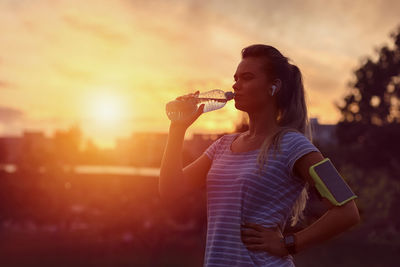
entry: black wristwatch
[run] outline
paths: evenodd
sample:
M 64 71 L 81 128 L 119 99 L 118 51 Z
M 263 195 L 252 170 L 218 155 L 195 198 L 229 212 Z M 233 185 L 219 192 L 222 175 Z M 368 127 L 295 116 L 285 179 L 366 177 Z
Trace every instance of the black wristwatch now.
M 289 253 L 290 254 L 292 255 L 296 253 L 295 245 L 296 241 L 295 235 L 293 234 L 289 234 L 285 236 L 284 235 L 283 242 L 285 246 L 285 247 Z

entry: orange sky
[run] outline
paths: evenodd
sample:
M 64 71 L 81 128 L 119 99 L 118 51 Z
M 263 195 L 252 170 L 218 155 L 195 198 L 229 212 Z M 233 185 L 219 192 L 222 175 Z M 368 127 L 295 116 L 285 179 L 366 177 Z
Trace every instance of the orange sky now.
M 167 131 L 169 123 L 164 111 L 165 103 L 179 95 L 197 90 L 203 91 L 216 88 L 231 90 L 232 76 L 240 59 L 240 49 L 252 43 L 266 43 L 275 46 L 298 65 L 303 73 L 307 92 L 310 115 L 323 123 L 335 123 L 340 116 L 332 103 L 340 101 L 346 91 L 346 85 L 352 78 L 352 72 L 364 56 L 374 54 L 374 48 L 390 42 L 389 35 L 400 23 L 397 12 L 400 8 L 400 1 L 310 1 L 235 1 L 192 1 L 175 0 L 167 1 L 89 0 L 83 1 L 61 0 L 0 0 L 0 135 L 19 135 L 25 130 L 41 130 L 50 136 L 55 129 L 64 129 L 76 123 L 80 125 L 86 137 L 92 138 L 102 147 L 112 146 L 115 138 L 129 136 L 132 131 Z M 191 132 L 214 132 L 231 131 L 240 118 L 240 114 L 231 102 L 223 109 L 205 114 L 193 125 Z

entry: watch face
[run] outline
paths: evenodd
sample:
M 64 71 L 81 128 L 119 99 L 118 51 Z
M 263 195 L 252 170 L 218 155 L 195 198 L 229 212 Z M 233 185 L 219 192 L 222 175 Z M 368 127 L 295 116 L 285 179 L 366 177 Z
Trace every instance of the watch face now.
M 289 245 L 294 244 L 294 236 L 293 235 L 289 235 L 285 237 L 285 243 Z
M 296 253 L 295 244 L 295 236 L 293 234 L 289 234 L 291 235 L 287 235 L 284 239 L 285 243 L 286 250 L 287 249 L 290 254 L 294 254 Z

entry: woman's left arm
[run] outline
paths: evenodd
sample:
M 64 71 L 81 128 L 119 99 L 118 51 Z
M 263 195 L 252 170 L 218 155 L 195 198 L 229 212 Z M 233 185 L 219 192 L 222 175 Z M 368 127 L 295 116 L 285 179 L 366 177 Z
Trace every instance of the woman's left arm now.
M 353 199 L 342 206 L 335 206 L 323 197 L 323 202 L 327 205 L 328 211 L 315 222 L 306 228 L 298 232 L 294 233 L 295 239 L 295 250 L 298 252 L 323 242 L 349 229 L 360 222 L 359 211 Z M 289 254 L 282 241 L 282 233 L 277 229 L 266 228 L 260 225 L 247 222 L 243 225 L 242 234 L 242 239 L 247 248 L 251 250 L 262 250 L 278 256 L 285 256 Z M 309 173 L 309 168 L 313 165 L 323 160 L 323 156 L 318 152 L 311 152 L 297 160 L 294 166 L 294 172 L 299 176 L 306 180 L 312 186 L 314 186 L 314 181 Z
M 345 231 L 359 223 L 360 219 L 359 212 L 354 200 L 352 200 L 341 206 L 335 206 L 328 201 L 327 199 L 323 198 L 323 201 L 328 208 L 327 212 L 315 222 L 306 228 L 294 234 L 296 242 L 295 245 L 297 253 L 307 248 L 327 240 Z M 306 181 L 312 186 L 314 186 L 314 181 L 309 172 L 309 168 L 313 165 L 323 160 L 323 156 L 318 152 L 312 152 L 307 154 L 295 162 L 294 169 L 295 173 Z

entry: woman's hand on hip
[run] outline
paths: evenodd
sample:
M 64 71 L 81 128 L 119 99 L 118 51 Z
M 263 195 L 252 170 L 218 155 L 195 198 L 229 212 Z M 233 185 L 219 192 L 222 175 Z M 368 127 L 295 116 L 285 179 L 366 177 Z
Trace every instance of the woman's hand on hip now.
M 241 230 L 241 238 L 248 250 L 257 251 L 264 251 L 269 253 L 273 255 L 283 257 L 289 255 L 289 254 L 283 242 L 283 236 L 279 228 L 268 228 L 258 224 L 250 223 L 243 223 Z

